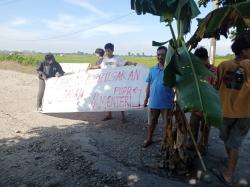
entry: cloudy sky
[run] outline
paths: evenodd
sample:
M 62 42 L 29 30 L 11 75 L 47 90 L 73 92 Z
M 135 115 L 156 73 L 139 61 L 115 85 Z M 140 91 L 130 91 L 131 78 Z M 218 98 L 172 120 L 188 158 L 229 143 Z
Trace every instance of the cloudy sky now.
M 130 0 L 0 0 L 0 50 L 31 50 L 43 52 L 71 52 L 82 51 L 92 53 L 97 47 L 103 47 L 105 43 L 110 42 L 115 44 L 115 54 L 126 54 L 129 52 L 151 54 L 155 54 L 155 47 L 151 46 L 152 40 L 159 41 L 165 41 L 170 39 L 170 34 L 169 29 L 159 22 L 159 18 L 150 14 L 138 16 L 130 8 Z M 230 53 L 230 41 L 222 37 L 220 42 L 217 43 L 217 54 L 221 55 Z M 202 8 L 200 17 L 204 17 L 208 11 L 212 10 L 213 6 L 211 3 L 206 9 Z M 199 44 L 208 48 L 210 44 L 209 40 L 204 40 Z M 192 33 L 196 28 L 197 23 L 195 19 L 192 24 Z

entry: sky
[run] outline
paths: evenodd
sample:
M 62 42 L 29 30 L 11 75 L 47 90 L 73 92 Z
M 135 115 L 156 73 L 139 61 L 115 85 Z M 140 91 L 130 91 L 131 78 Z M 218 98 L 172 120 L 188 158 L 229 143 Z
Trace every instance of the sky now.
M 169 28 L 159 21 L 159 17 L 150 14 L 142 15 L 137 15 L 130 7 L 130 0 L 0 0 L 0 50 L 15 50 L 19 51 L 28 50 L 40 52 L 63 52 L 67 53 L 80 51 L 88 53 L 93 53 L 96 48 L 103 48 L 105 44 L 110 42 L 114 44 L 116 54 L 124 55 L 130 52 L 135 54 L 144 52 L 144 54 L 151 55 L 155 55 L 156 47 L 152 47 L 152 41 L 168 41 L 171 37 Z M 230 47 L 231 43 L 229 39 L 225 39 L 222 35 L 221 39 L 217 44 L 216 54 L 223 55 L 231 53 Z M 213 5 L 211 2 L 207 8 L 201 8 L 200 18 L 204 17 L 207 13 L 213 9 Z M 194 18 L 192 22 L 191 33 L 187 35 L 186 39 L 188 39 L 197 27 L 197 22 Z M 209 49 L 210 41 L 206 39 L 199 43 L 199 46 L 203 46 Z

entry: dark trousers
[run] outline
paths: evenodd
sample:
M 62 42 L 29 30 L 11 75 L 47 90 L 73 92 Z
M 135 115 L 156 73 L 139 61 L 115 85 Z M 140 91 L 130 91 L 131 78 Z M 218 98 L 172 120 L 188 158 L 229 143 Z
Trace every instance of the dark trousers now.
M 37 108 L 41 107 L 42 106 L 42 102 L 45 88 L 45 80 L 39 78 L 39 86 L 37 98 Z

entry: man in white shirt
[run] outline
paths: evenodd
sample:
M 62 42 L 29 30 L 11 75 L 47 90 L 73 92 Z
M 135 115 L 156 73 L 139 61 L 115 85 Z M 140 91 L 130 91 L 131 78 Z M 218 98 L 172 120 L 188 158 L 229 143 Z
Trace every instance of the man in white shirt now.
M 120 57 L 116 55 L 113 55 L 114 49 L 114 45 L 110 43 L 107 43 L 104 48 L 105 48 L 105 51 L 106 55 L 102 61 L 102 63 L 100 65 L 101 69 L 111 68 L 125 66 L 123 65 L 127 65 L 127 61 Z
M 129 65 L 134 65 L 138 64 L 136 63 L 129 62 L 122 58 L 118 56 L 113 54 L 114 50 L 114 45 L 112 43 L 108 43 L 104 46 L 106 55 L 103 59 L 100 65 L 94 66 L 95 67 L 90 67 L 90 69 L 94 69 L 101 68 L 101 69 L 112 68 L 124 66 Z M 111 120 L 112 118 L 112 113 L 110 112 L 108 112 L 107 116 L 102 120 L 104 121 Z M 126 123 L 127 121 L 125 117 L 125 115 L 124 111 L 121 111 L 122 119 L 122 123 Z

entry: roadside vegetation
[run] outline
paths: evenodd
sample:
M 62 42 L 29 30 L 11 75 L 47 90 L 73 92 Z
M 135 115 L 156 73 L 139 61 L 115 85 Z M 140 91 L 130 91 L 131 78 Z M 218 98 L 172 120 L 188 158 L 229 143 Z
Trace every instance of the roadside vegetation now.
M 8 54 L 4 53 L 0 53 L 0 62 L 15 62 L 21 65 L 27 66 L 31 66 L 35 67 L 36 66 L 43 60 L 44 56 L 44 54 L 32 54 L 12 53 Z M 87 63 L 94 64 L 97 58 L 93 55 L 70 55 L 64 54 L 66 55 L 55 55 L 56 60 L 60 63 Z M 153 66 L 155 64 L 156 60 L 154 56 L 124 56 L 125 59 L 132 62 L 135 62 L 143 64 L 149 67 Z M 228 60 L 233 58 L 233 55 L 228 55 L 224 56 L 217 56 L 215 60 L 215 64 L 216 66 L 222 62 L 223 61 Z

